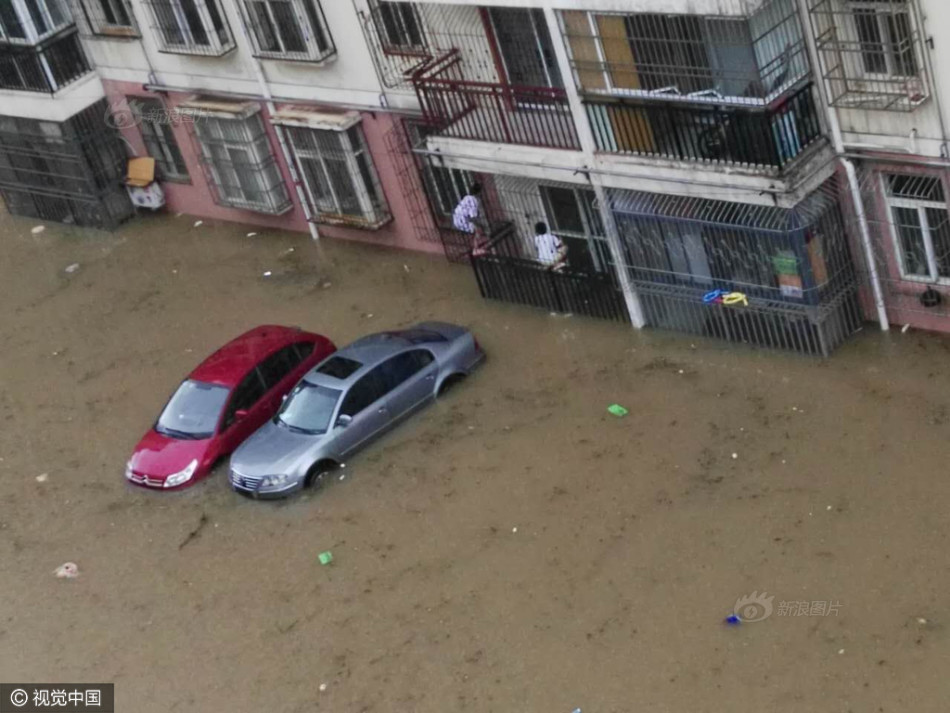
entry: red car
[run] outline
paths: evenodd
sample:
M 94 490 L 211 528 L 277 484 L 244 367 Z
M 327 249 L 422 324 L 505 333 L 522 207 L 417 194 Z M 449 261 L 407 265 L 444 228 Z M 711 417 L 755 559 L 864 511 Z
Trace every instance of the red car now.
M 229 454 L 276 413 L 284 397 L 305 373 L 337 349 L 326 337 L 293 328 L 280 326 L 260 326 L 236 338 L 211 355 L 188 376 L 168 402 L 155 424 L 141 439 L 126 467 L 125 477 L 132 483 L 156 489 L 172 489 L 185 487 L 208 475 L 220 458 Z

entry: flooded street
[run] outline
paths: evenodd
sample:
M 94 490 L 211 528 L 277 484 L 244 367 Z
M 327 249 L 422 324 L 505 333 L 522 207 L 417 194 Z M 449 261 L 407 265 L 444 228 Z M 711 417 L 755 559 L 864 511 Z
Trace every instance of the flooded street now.
M 950 421 L 950 339 L 913 331 L 883 336 L 870 325 L 826 362 L 482 301 L 469 269 L 436 257 L 289 234 L 210 224 L 195 227 L 188 216 L 141 219 L 112 234 L 53 226 L 33 235 L 34 220 L 0 217 L 0 479 L 0 669 L 4 681 L 115 682 L 118 711 L 270 711 L 583 713 L 944 712 L 950 695 L 950 569 L 946 562 L 950 482 L 946 468 Z M 183 493 L 152 493 L 126 485 L 122 473 L 129 453 L 183 377 L 214 348 L 258 323 L 300 325 L 344 343 L 362 334 L 426 319 L 456 321 L 471 327 L 490 358 L 466 383 L 348 463 L 342 482 L 281 504 L 249 501 L 228 490 L 224 469 Z M 762 621 L 724 625 L 740 597 L 767 592 L 772 613 Z M 79 579 L 57 579 L 52 572 L 67 560 L 79 564 Z M 630 409 L 623 419 L 606 413 L 613 402 Z M 332 550 L 333 565 L 321 567 L 317 554 Z

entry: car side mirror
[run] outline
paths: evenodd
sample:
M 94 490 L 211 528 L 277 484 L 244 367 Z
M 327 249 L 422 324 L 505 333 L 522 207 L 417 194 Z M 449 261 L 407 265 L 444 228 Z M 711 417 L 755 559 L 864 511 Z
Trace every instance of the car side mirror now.
M 336 425 L 339 428 L 346 428 L 352 421 L 352 416 L 344 414 L 342 414 L 337 418 Z
M 248 411 L 244 409 L 240 409 L 235 412 L 234 419 L 236 421 L 240 421 L 248 416 Z

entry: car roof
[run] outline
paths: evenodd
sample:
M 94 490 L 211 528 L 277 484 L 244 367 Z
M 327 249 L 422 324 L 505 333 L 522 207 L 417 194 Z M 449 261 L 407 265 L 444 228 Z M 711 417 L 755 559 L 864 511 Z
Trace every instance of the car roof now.
M 308 382 L 338 389 L 345 389 L 372 368 L 389 357 L 414 346 L 421 346 L 427 343 L 446 343 L 446 338 L 435 332 L 412 328 L 405 330 L 396 330 L 372 334 L 361 338 L 337 351 L 308 373 L 305 378 Z M 358 362 L 361 366 L 341 379 L 319 370 L 334 359 L 345 359 Z M 429 335 L 431 339 L 422 339 L 421 335 Z
M 319 336 L 294 327 L 275 325 L 262 325 L 248 331 L 227 343 L 212 354 L 190 373 L 188 378 L 198 381 L 233 387 L 246 375 L 251 368 L 278 349 L 290 343 L 298 341 L 315 341 Z

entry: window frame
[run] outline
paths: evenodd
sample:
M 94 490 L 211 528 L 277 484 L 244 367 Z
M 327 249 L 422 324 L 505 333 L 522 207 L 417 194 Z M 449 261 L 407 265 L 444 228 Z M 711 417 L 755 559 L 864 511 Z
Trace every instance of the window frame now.
M 391 219 L 391 213 L 360 124 L 356 123 L 344 130 L 325 129 L 297 126 L 289 127 L 287 132 L 293 157 L 316 222 L 346 225 L 370 229 L 379 228 Z M 360 215 L 345 211 L 338 187 L 328 163 L 332 159 L 337 160 L 342 158 L 360 208 Z M 301 146 L 302 132 L 320 133 L 326 138 L 333 136 L 341 152 L 339 156 L 327 156 L 321 153 L 319 136 L 308 137 L 306 146 Z M 311 161 L 318 167 L 324 191 L 321 195 L 311 183 L 314 177 L 309 170 L 304 170 L 304 161 Z M 328 196 L 333 204 L 331 211 L 326 208 Z
M 141 36 L 130 0 L 78 0 L 78 5 L 83 15 L 90 32 L 95 35 L 101 36 L 134 39 Z M 112 14 L 116 16 L 116 8 L 120 8 L 129 20 L 128 24 L 112 23 L 107 22 L 105 9 L 106 5 L 110 6 Z
M 942 202 L 923 199 L 898 197 L 891 195 L 888 183 L 891 176 L 906 175 L 897 173 L 889 174 L 881 172 L 880 177 L 881 186 L 888 212 L 888 222 L 901 280 L 931 284 L 950 285 L 950 275 L 940 276 L 930 221 L 927 215 L 927 210 L 940 210 L 947 214 L 950 221 L 950 208 L 946 201 Z M 920 225 L 920 236 L 923 243 L 929 275 L 917 275 L 908 272 L 901 240 L 900 229 L 894 210 L 895 208 L 916 210 Z M 944 181 L 940 176 L 926 175 L 939 183 L 942 193 L 946 196 Z
M 337 52 L 320 0 L 239 0 L 243 19 L 250 35 L 254 55 L 261 58 L 322 63 L 335 56 Z M 296 22 L 296 27 L 307 48 L 305 51 L 290 50 L 286 49 L 285 38 L 280 30 L 281 26 L 273 7 L 275 3 L 286 4 L 292 11 L 292 16 Z M 255 6 L 262 7 L 267 16 L 274 37 L 282 49 L 278 50 L 269 50 L 264 47 L 260 33 L 262 29 L 257 16 L 253 10 Z M 323 49 L 317 35 L 322 37 Z
M 860 57 L 862 76 L 868 79 L 900 79 L 909 80 L 921 78 L 921 64 L 916 48 L 914 14 L 910 3 L 893 0 L 848 0 L 848 8 L 854 25 L 855 39 Z M 858 21 L 859 16 L 874 17 L 875 29 L 880 39 L 870 47 L 865 47 Z M 904 40 L 896 41 L 892 34 L 892 23 L 887 20 L 899 14 L 905 16 L 907 23 L 907 35 Z M 867 55 L 879 55 L 883 57 L 885 65 L 885 72 L 869 71 L 867 67 Z M 901 53 L 899 49 L 901 42 L 906 42 L 908 46 L 905 52 L 909 52 L 909 59 L 913 64 L 914 74 L 907 74 L 896 69 L 905 64 L 908 60 L 900 58 Z M 902 6 L 903 10 L 899 13 L 890 12 L 896 6 Z
M 274 152 L 262 115 L 258 110 L 248 115 L 236 114 L 231 117 L 198 115 L 193 125 L 202 160 L 210 173 L 219 205 L 273 215 L 279 215 L 291 209 L 293 204 Z M 250 199 L 241 180 L 242 176 L 251 175 L 262 200 L 258 201 Z M 247 158 L 248 174 L 241 174 L 235 167 L 235 160 L 232 152 L 242 151 Z M 229 122 L 239 126 L 242 135 L 240 140 L 228 136 L 217 122 Z M 279 180 L 274 186 L 268 186 L 264 179 L 269 171 L 273 172 L 272 178 Z M 227 158 L 226 162 L 215 152 L 214 148 L 223 149 Z M 230 170 L 233 181 L 227 182 L 222 179 Z M 231 195 L 235 188 L 242 195 Z M 280 194 L 274 192 L 279 184 Z
M 377 2 L 374 9 L 373 16 L 383 55 L 412 57 L 428 55 L 428 42 L 422 17 L 414 2 Z M 401 31 L 408 40 L 407 42 L 394 42 L 390 30 L 391 26 L 383 16 L 387 14 L 396 21 L 397 29 Z M 411 36 L 411 31 L 407 29 L 406 16 L 406 10 L 412 18 L 419 41 L 413 42 Z
M 170 116 L 163 101 L 156 97 L 129 96 L 125 99 L 137 124 L 148 154 L 155 160 L 160 172 L 160 180 L 181 183 L 191 183 L 190 175 L 176 137 L 169 121 L 150 116 L 157 112 L 166 118 Z M 152 108 L 144 112 L 136 105 L 151 104 Z M 142 127 L 149 126 L 148 132 Z
M 147 0 L 152 12 L 160 52 L 175 54 L 193 54 L 219 56 L 235 49 L 236 45 L 227 17 L 219 0 Z M 186 9 L 182 5 L 183 1 L 193 3 L 204 34 L 208 43 L 197 42 L 194 37 L 194 30 L 189 21 Z M 178 34 L 182 39 L 181 43 L 170 41 L 163 19 L 173 18 Z M 211 10 L 212 6 L 221 24 L 220 30 L 216 28 Z M 159 7 L 165 8 L 161 13 Z
M 24 36 L 20 37 L 11 35 L 0 17 L 0 40 L 11 44 L 28 45 L 34 45 L 75 24 L 69 8 L 63 0 L 7 0 L 12 2 L 10 9 L 16 17 L 19 27 L 23 30 Z M 47 28 L 42 32 L 38 32 L 33 17 L 29 9 L 30 5 L 34 6 Z M 50 9 L 51 7 L 56 9 L 61 21 L 57 23 Z

